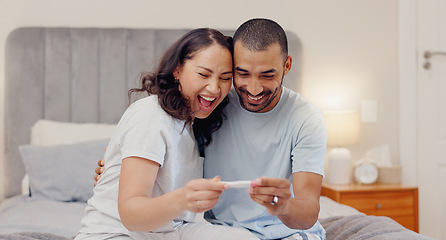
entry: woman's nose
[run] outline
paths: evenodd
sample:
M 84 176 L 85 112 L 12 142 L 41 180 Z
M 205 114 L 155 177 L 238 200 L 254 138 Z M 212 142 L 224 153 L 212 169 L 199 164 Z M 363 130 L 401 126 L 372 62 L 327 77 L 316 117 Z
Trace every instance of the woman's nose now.
M 211 93 L 216 94 L 220 92 L 220 84 L 221 84 L 219 80 L 220 79 L 212 79 L 207 86 L 207 90 Z

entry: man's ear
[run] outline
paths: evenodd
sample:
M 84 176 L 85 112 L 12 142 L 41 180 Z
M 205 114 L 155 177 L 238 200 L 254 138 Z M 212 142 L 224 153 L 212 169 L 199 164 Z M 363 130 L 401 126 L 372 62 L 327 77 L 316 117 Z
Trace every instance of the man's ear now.
M 284 65 L 284 76 L 287 75 L 291 68 L 292 64 L 292 57 L 289 55 L 288 55 Z

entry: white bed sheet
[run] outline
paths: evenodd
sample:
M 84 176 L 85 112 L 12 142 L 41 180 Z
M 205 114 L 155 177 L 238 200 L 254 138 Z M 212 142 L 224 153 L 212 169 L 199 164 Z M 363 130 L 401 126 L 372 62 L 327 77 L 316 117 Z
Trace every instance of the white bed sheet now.
M 47 200 L 33 200 L 25 195 L 18 195 L 3 201 L 0 208 L 0 234 L 7 234 L 19 232 L 43 232 L 73 238 L 77 233 L 81 226 L 81 220 L 84 215 L 84 210 L 87 204 L 83 202 L 62 202 Z
M 342 204 L 339 203 L 327 197 L 321 196 L 320 199 L 320 206 L 319 219 L 337 216 L 347 216 L 354 215 L 360 213 L 358 210 L 352 207 Z
M 44 232 L 62 236 L 72 238 L 76 235 L 81 226 L 81 220 L 84 215 L 84 210 L 87 204 L 83 202 L 62 202 L 47 200 L 33 200 L 25 195 L 19 195 L 8 199 L 3 202 L 0 207 L 0 234 L 9 234 L 19 232 Z M 337 216 L 347 216 L 359 213 L 359 211 L 351 207 L 340 204 L 326 197 L 321 196 L 320 201 L 321 208 L 320 210 L 319 219 Z M 203 214 L 197 214 L 195 221 L 207 223 L 203 218 Z

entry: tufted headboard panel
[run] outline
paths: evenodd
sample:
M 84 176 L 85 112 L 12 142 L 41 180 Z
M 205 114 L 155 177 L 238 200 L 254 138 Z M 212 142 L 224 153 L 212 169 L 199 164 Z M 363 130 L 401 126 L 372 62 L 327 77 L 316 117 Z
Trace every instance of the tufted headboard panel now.
M 83 123 L 89 122 L 100 123 L 117 123 L 128 104 L 127 91 L 138 84 L 138 74 L 145 70 L 152 70 L 166 48 L 190 29 L 111 29 L 89 28 L 52 28 L 35 27 L 31 28 L 20 28 L 10 33 L 6 42 L 5 77 L 5 151 L 2 159 L 4 168 L 2 185 L 4 198 L 21 193 L 21 180 L 26 172 L 18 152 L 17 146 L 30 143 L 30 127 L 39 119 L 47 119 L 59 121 Z M 301 43 L 295 34 L 287 31 L 290 53 L 293 57 L 293 67 L 283 84 L 297 92 L 300 88 Z M 224 34 L 232 35 L 233 31 L 225 29 Z

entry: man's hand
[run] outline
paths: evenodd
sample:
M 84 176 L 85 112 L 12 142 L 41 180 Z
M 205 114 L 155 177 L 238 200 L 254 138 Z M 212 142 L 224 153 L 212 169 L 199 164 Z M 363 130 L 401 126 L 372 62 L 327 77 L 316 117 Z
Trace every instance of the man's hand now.
M 256 186 L 249 189 L 249 193 L 252 200 L 264 206 L 267 210 L 269 214 L 274 215 L 280 215 L 284 210 L 291 196 L 290 186 L 290 182 L 286 179 L 276 178 L 270 178 L 262 177 L 255 180 Z
M 250 188 L 249 191 L 251 198 L 256 202 L 264 206 L 270 215 L 276 215 L 287 227 L 294 229 L 308 229 L 312 227 L 317 220 L 320 208 L 319 201 L 322 182 L 322 176 L 318 174 L 309 172 L 297 172 L 293 174 L 293 188 L 294 198 L 291 196 L 290 183 L 287 179 L 270 178 L 262 177 L 256 180 L 256 186 Z M 273 204 L 272 203 L 276 195 L 278 201 Z
M 105 170 L 104 165 L 105 165 L 105 161 L 106 160 L 102 159 L 100 160 L 99 160 L 97 164 L 98 164 L 98 167 L 95 168 L 95 171 L 96 175 L 94 177 L 95 183 L 94 181 L 94 186 L 98 185 L 97 184 L 97 182 L 101 176 L 101 175 L 104 171 Z

